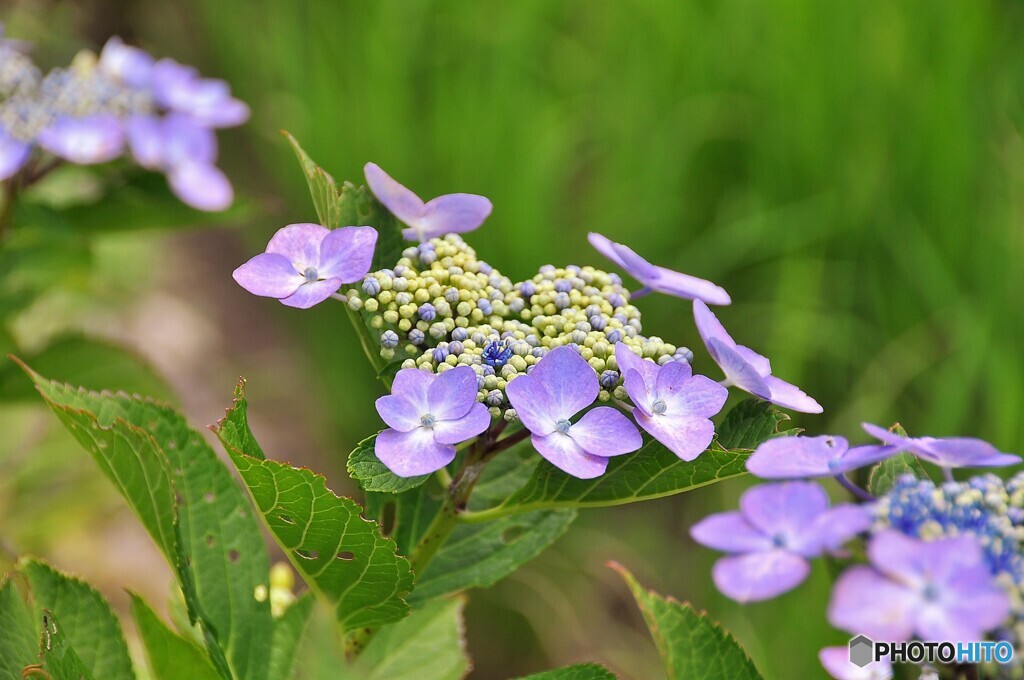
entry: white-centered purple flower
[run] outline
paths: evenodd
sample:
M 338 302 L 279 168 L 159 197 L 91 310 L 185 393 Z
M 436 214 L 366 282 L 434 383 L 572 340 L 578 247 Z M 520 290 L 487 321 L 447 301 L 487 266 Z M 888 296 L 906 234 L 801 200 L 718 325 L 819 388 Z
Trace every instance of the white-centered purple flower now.
M 979 641 L 989 631 L 1002 625 L 1010 612 L 1009 596 L 996 582 L 984 560 L 983 552 L 974 537 L 964 536 L 927 541 L 909 537 L 895 530 L 885 530 L 870 540 L 867 553 L 872 566 L 860 565 L 849 568 L 842 574 L 834 587 L 828 613 L 829 622 L 837 628 L 883 641 L 903 641 L 915 638 L 927 641 Z
M 224 80 L 203 78 L 195 68 L 180 64 L 171 59 L 162 59 L 151 66 L 148 76 L 148 84 L 156 103 L 172 111 L 187 115 L 203 126 L 217 128 L 238 126 L 248 120 L 250 113 L 248 106 L 231 95 L 229 85 Z
M 767 479 L 788 479 L 820 477 L 841 475 L 852 470 L 879 462 L 898 453 L 898 449 L 890 446 L 866 445 L 851 448 L 847 439 L 838 436 L 825 435 L 813 437 L 802 436 L 773 438 L 761 443 L 747 461 L 747 469 L 756 476 Z
M 810 574 L 809 558 L 838 550 L 847 540 L 869 528 L 872 517 L 862 506 L 840 505 L 830 509 L 828 496 L 817 483 L 796 481 L 760 485 L 747 490 L 740 498 L 740 510 L 711 515 L 691 527 L 691 535 L 698 543 L 730 554 L 715 563 L 712 575 L 717 588 L 730 598 L 742 602 L 770 599 L 799 585 Z
M 829 674 L 837 680 L 888 680 L 894 676 L 891 663 L 887 657 L 871 663 L 864 667 L 857 666 L 850 661 L 850 651 L 848 646 L 839 646 L 822 649 L 819 653 L 819 659 L 822 665 Z
M 642 446 L 642 435 L 627 417 L 613 407 L 599 407 L 589 410 L 577 422 L 572 422 L 572 417 L 595 402 L 600 390 L 597 373 L 572 347 L 562 346 L 549 351 L 526 375 L 520 375 L 507 384 L 506 394 L 519 419 L 530 432 L 533 446 L 550 463 L 575 477 L 587 479 L 599 476 L 605 472 L 609 457 L 634 452 Z
M 426 202 L 410 190 L 395 180 L 374 163 L 367 163 L 364 168 L 367 184 L 377 199 L 399 220 L 409 227 L 402 232 L 404 239 L 423 242 L 450 233 L 464 233 L 477 229 L 492 212 L 492 204 L 487 198 L 473 194 L 459 193 L 443 195 Z
M 712 357 L 725 374 L 725 386 L 734 386 L 777 405 L 797 411 L 809 413 L 821 413 L 823 409 L 817 402 L 797 387 L 772 375 L 770 363 L 768 359 L 747 347 L 737 344 L 728 333 L 714 314 L 702 300 L 694 300 L 694 316 L 699 333 Z
M 361 280 L 370 270 L 378 232 L 371 227 L 346 227 L 330 230 L 320 225 L 301 223 L 286 226 L 276 232 L 268 244 L 265 252 L 255 256 L 233 272 L 233 278 L 246 290 L 256 295 L 277 298 L 285 305 L 300 308 L 308 308 L 330 297 L 341 285 Z
M 412 368 L 400 370 L 396 375 L 390 395 L 379 398 L 376 402 L 377 411 L 389 428 L 378 434 L 375 443 L 375 455 L 396 475 L 408 477 L 432 473 L 451 463 L 456 454 L 455 444 L 468 440 L 484 432 L 490 426 L 490 416 L 485 405 L 476 401 L 477 393 L 477 380 L 474 371 L 469 366 L 461 366 L 439 374 Z
M 709 281 L 652 264 L 625 245 L 614 242 L 600 234 L 592 232 L 587 235 L 590 244 L 603 255 L 614 262 L 645 287 L 631 294 L 634 298 L 651 290 L 690 300 L 699 299 L 709 304 L 726 305 L 731 304 L 731 298 L 723 288 Z
M 615 355 L 627 393 L 634 405 L 633 416 L 637 423 L 652 436 L 683 460 L 693 460 L 705 450 L 714 437 L 714 425 L 710 418 L 720 412 L 728 397 L 728 390 L 707 377 L 693 374 L 689 363 L 672 361 L 661 366 L 637 355 L 623 342 L 615 344 Z
M 1021 456 L 1001 452 L 994 446 L 982 440 L 975 438 L 958 437 L 942 438 L 904 436 L 870 423 L 862 423 L 863 427 L 867 433 L 899 451 L 907 451 L 922 459 L 944 468 L 977 467 L 999 467 L 1020 464 Z
M 136 116 L 128 122 L 129 141 L 133 156 L 142 167 L 165 173 L 172 191 L 185 203 L 200 210 L 219 211 L 228 208 L 233 200 L 233 189 L 227 177 L 215 165 L 218 149 L 215 133 L 209 128 L 200 125 L 191 117 L 176 112 L 162 117 Z
M 41 147 L 58 157 L 76 164 L 92 164 L 108 162 L 120 156 L 125 146 L 125 131 L 123 121 L 114 115 L 106 114 L 98 114 L 84 117 L 61 116 L 39 133 L 36 140 Z

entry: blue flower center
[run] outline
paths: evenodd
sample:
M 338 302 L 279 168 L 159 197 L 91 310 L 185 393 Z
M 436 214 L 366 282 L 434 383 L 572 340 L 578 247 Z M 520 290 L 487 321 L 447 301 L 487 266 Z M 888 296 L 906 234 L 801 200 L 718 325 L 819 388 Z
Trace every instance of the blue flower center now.
M 652 410 L 654 414 L 659 415 L 663 415 L 667 410 L 667 404 L 661 399 L 656 399 L 652 405 Z
M 938 590 L 933 583 L 927 583 L 922 591 L 922 595 L 923 599 L 929 602 L 934 602 L 938 600 L 939 596 Z
M 784 548 L 787 542 L 786 537 L 782 532 L 775 534 L 772 538 L 772 543 L 773 547 L 778 548 Z
M 429 413 L 424 415 L 420 419 L 421 425 L 426 428 L 431 428 L 435 425 L 437 421 L 436 417 L 432 414 Z
M 482 353 L 482 359 L 484 363 L 497 369 L 505 365 L 513 353 L 511 346 L 506 340 L 488 342 L 485 346 Z
M 561 419 L 556 422 L 556 430 L 562 434 L 566 434 L 569 432 L 571 425 L 570 421 L 567 419 Z
M 313 267 L 307 267 L 304 272 L 303 275 L 307 283 L 317 281 L 319 277 L 317 269 Z

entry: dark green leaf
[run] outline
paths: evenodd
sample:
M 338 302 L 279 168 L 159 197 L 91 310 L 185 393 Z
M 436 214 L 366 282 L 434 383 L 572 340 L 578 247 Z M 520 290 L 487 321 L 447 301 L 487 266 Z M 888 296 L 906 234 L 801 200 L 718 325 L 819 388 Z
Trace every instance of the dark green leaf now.
M 521 677 L 519 680 L 616 680 L 616 675 L 600 664 L 580 664 Z
M 868 479 L 868 491 L 877 498 L 888 492 L 900 476 L 910 475 L 920 479 L 929 479 L 929 475 L 918 458 L 910 453 L 903 452 L 880 462 L 872 467 Z M 901 436 L 907 436 L 906 432 L 899 424 L 895 424 L 890 430 Z
M 0 660 L 0 678 L 20 678 L 24 667 L 38 662 L 38 635 L 34 619 L 26 603 L 12 579 L 7 578 L 0 588 Z
M 376 434 L 360 442 L 348 457 L 347 469 L 351 477 L 359 482 L 361 488 L 367 492 L 401 493 L 414 488 L 424 483 L 431 475 L 423 475 L 412 477 L 400 477 L 389 470 L 377 457 L 374 452 Z
M 770 403 L 757 399 L 746 399 L 735 406 L 716 429 L 716 440 L 720 447 L 727 450 L 753 450 L 762 442 L 774 436 L 796 434 L 799 430 L 779 431 L 780 426 L 791 418 L 788 415 L 774 408 Z
M 643 615 L 663 662 L 669 680 L 761 680 L 760 675 L 745 652 L 731 635 L 704 614 L 697 612 L 688 604 L 665 598 L 642 587 L 627 569 L 617 564 L 610 564 L 626 581 Z
M 153 611 L 139 596 L 132 594 L 132 611 L 154 680 L 216 680 L 220 677 L 204 650 L 193 642 L 178 635 L 168 628 Z

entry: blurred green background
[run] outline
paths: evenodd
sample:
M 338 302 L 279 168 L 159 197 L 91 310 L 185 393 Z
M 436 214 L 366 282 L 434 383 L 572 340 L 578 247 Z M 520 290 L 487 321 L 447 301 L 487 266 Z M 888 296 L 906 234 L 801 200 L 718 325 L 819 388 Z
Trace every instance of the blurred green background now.
M 55 66 L 113 34 L 227 80 L 255 112 L 249 125 L 221 136 L 223 165 L 252 209 L 240 224 L 215 230 L 115 235 L 98 242 L 101 269 L 111 274 L 103 304 L 43 306 L 22 322 L 21 335 L 44 334 L 54 315 L 75 306 L 63 322 L 134 346 L 160 370 L 197 426 L 218 418 L 238 374 L 249 378 L 252 420 L 270 455 L 322 469 L 337 491 L 353 491 L 343 473 L 345 455 L 377 425 L 371 401 L 380 391 L 341 311 L 326 304 L 305 312 L 247 296 L 229 274 L 285 223 L 315 220 L 303 179 L 278 129 L 287 128 L 334 177 L 360 180 L 362 163 L 373 160 L 425 197 L 453 191 L 479 192 L 494 200 L 494 215 L 469 240 L 488 261 L 517 281 L 547 263 L 608 265 L 586 243 L 587 230 L 600 231 L 662 264 L 721 283 L 735 299 L 720 315 L 736 338 L 771 357 L 775 371 L 820 399 L 826 414 L 794 419 L 813 433 L 859 434 L 860 421 L 902 422 L 911 434 L 982 436 L 1008 452 L 1024 450 L 1024 304 L 1024 47 L 1024 5 L 1018 2 L 665 0 L 484 2 L 427 0 L 280 2 L 265 0 L 16 1 L 3 12 L 10 34 L 36 42 L 39 61 Z M 708 572 L 715 555 L 689 541 L 686 530 L 697 518 L 733 505 L 745 482 L 733 482 L 650 504 L 585 513 L 570 534 L 532 564 L 489 591 L 474 593 L 468 612 L 469 643 L 479 678 L 501 678 L 577 661 L 602 661 L 627 678 L 659 678 L 657 658 L 623 585 L 603 564 L 613 558 L 632 568 L 646 585 L 705 608 L 739 637 L 767 678 L 818 677 L 817 648 L 845 641 L 824 619 L 830 577 L 820 564 L 807 585 L 776 601 L 741 608 L 715 593 Z M 90 495 L 48 478 L 46 498 L 16 499 L 1 527 L 17 550 L 32 550 L 104 584 L 107 591 L 152 582 L 148 547 L 105 482 L 38 406 L 26 401 L 8 426 L 9 465 L 29 466 L 43 454 L 69 460 L 64 479 L 96 487 Z M 653 296 L 641 302 L 646 332 L 695 349 L 699 343 L 685 301 Z M 715 374 L 706 354 L 697 350 L 696 368 Z

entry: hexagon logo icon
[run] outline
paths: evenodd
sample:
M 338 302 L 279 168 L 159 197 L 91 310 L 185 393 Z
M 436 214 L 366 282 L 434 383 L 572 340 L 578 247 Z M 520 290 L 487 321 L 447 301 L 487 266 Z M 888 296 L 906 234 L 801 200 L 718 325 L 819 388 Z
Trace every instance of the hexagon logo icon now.
M 851 663 L 861 668 L 865 667 L 874 661 L 873 646 L 873 641 L 869 638 L 863 635 L 859 635 L 849 640 L 849 659 Z

